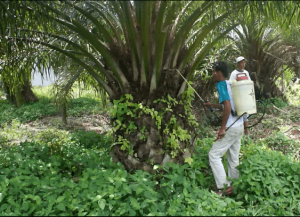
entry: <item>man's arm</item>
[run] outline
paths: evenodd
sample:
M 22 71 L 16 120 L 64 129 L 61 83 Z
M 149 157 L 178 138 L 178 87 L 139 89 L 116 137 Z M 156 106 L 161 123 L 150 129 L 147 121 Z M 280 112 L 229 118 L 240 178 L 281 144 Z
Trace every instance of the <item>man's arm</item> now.
M 212 108 L 216 108 L 222 110 L 223 109 L 222 105 L 209 102 L 203 104 L 206 106 L 211 106 Z
M 221 127 L 218 133 L 218 135 L 215 141 L 219 139 L 221 139 L 225 136 L 226 126 L 227 121 L 229 117 L 231 111 L 231 107 L 230 102 L 229 100 L 225 100 L 224 102 L 223 100 L 224 107 L 224 111 L 222 117 L 222 122 Z
M 224 102 L 223 100 L 224 106 L 224 111 L 222 117 L 222 122 L 221 129 L 227 130 L 226 129 L 226 124 L 229 117 L 231 111 L 231 107 L 230 102 L 229 100 L 225 100 Z

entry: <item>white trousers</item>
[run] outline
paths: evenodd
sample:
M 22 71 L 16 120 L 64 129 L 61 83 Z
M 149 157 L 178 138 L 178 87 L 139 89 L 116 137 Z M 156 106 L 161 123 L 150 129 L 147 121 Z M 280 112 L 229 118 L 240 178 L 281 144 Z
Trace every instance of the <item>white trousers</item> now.
M 223 139 L 218 139 L 213 145 L 209 153 L 209 163 L 212 169 L 213 173 L 216 183 L 218 189 L 224 188 L 224 184 L 227 184 L 228 187 L 232 183 L 226 179 L 226 173 L 222 161 L 222 156 L 227 152 L 228 176 L 229 177 L 235 179 L 239 178 L 239 173 L 236 168 L 239 164 L 239 154 L 241 143 L 241 139 L 244 129 L 244 125 L 239 126 L 230 128 L 227 130 Z

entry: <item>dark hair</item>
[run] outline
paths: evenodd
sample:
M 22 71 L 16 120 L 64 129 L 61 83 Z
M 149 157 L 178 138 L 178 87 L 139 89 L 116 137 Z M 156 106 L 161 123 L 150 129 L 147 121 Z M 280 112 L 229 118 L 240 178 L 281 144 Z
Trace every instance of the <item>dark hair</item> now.
M 213 64 L 213 69 L 216 71 L 221 71 L 222 74 L 226 79 L 228 75 L 228 68 L 227 64 L 223 61 L 220 61 Z

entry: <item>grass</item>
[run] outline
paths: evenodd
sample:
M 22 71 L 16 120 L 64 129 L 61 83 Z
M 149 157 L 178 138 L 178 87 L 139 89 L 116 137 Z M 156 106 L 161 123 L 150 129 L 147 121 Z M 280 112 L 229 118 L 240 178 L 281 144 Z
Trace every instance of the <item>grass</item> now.
M 98 100 L 102 100 L 102 97 L 98 94 L 92 89 L 87 88 L 79 87 L 78 83 L 75 83 L 72 88 L 72 94 L 74 99 L 83 97 Z M 34 86 L 32 89 L 35 94 L 40 98 L 40 97 L 53 98 L 53 85 L 49 85 L 45 87 L 39 86 Z
M 58 115 L 59 113 L 55 106 L 52 102 L 53 96 L 51 93 L 52 88 L 50 84 L 49 86 L 45 87 L 33 87 L 33 91 L 39 97 L 39 102 L 35 103 L 28 103 L 23 105 L 18 109 L 8 103 L 8 101 L 3 99 L 0 100 L 0 125 L 11 121 L 14 119 L 18 119 L 22 123 L 27 121 L 31 121 L 40 119 L 44 117 Z M 67 112 L 69 116 L 81 116 L 85 114 L 101 114 L 106 113 L 109 109 L 109 105 L 103 105 L 103 101 L 101 97 L 96 95 L 90 90 L 83 90 L 80 97 L 75 93 L 73 100 L 69 102 L 69 106 Z M 75 90 L 76 93 L 76 87 Z

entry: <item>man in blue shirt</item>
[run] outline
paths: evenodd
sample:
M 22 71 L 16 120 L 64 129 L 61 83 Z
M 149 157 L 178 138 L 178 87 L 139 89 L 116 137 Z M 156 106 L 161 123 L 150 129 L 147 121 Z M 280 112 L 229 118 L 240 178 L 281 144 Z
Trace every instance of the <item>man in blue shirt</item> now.
M 213 78 L 217 83 L 217 88 L 219 96 L 219 104 L 214 104 L 209 102 L 204 104 L 216 108 L 223 110 L 222 123 L 216 139 L 209 153 L 209 162 L 213 172 L 218 190 L 216 193 L 221 194 L 227 195 L 232 193 L 233 189 L 231 186 L 231 182 L 226 179 L 226 173 L 224 167 L 222 163 L 222 157 L 227 151 L 228 172 L 228 176 L 233 179 L 239 178 L 239 174 L 236 168 L 239 163 L 239 153 L 241 142 L 241 138 L 243 134 L 245 124 L 243 118 L 239 118 L 231 114 L 231 110 L 234 106 L 231 92 L 230 81 L 226 81 L 225 79 L 228 75 L 228 68 L 225 62 L 221 61 L 215 64 L 214 69 Z M 225 185 L 230 186 L 230 187 L 223 191 Z M 227 131 L 225 135 L 226 128 L 231 126 Z

